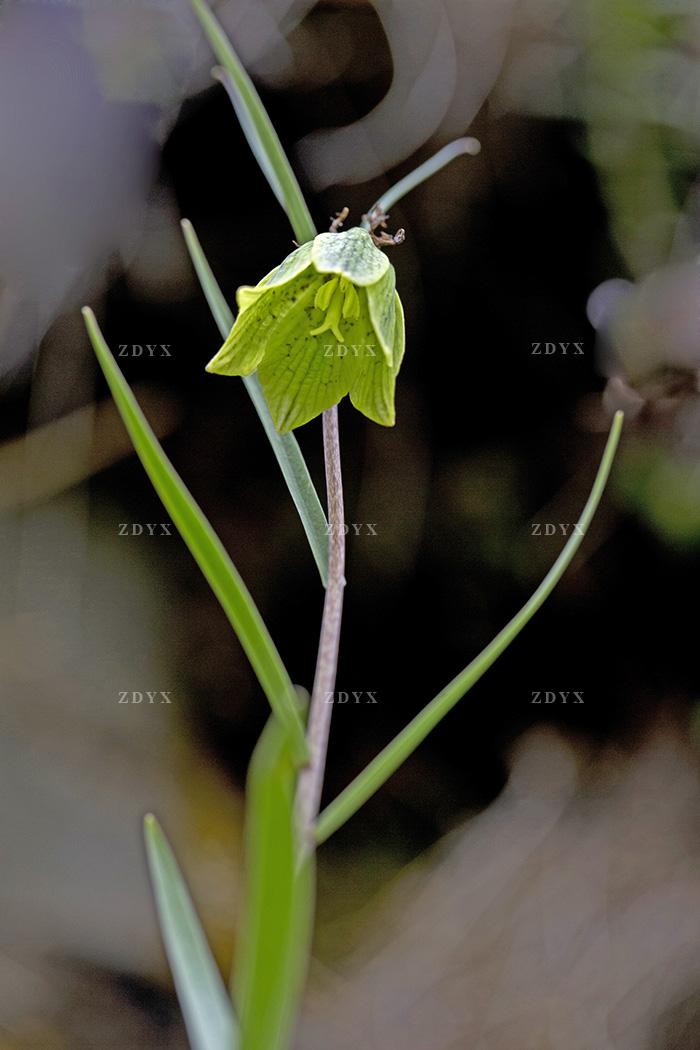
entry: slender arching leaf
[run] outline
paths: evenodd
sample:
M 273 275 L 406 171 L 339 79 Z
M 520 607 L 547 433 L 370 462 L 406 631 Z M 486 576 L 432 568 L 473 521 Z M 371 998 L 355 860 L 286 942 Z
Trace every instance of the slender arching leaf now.
M 250 78 L 218 21 L 203 0 L 192 0 L 192 5 L 215 55 L 227 74 L 224 82 L 231 96 L 243 130 L 254 153 L 275 194 L 285 210 L 297 240 L 301 243 L 311 240 L 317 232 L 296 178 L 273 125 Z
M 597 509 L 608 478 L 619 440 L 623 419 L 623 412 L 616 412 L 594 484 L 578 524 L 550 570 L 526 603 L 483 651 L 434 698 L 380 753 L 320 815 L 317 822 L 317 842 L 323 842 L 349 819 L 388 779 L 414 751 L 433 729 L 493 664 L 533 616 L 553 590 L 576 553 Z
M 302 723 L 298 713 L 295 690 L 254 601 L 215 532 L 170 462 L 152 431 L 102 335 L 93 313 L 89 308 L 83 308 L 83 315 L 91 342 L 127 431 L 153 486 L 220 603 L 236 633 L 274 712 L 288 729 L 297 761 L 305 762 L 307 751 Z
M 295 1020 L 307 970 L 313 917 L 315 851 L 301 846 L 295 802 L 296 771 L 292 762 L 287 731 L 276 719 L 270 718 L 253 754 L 248 775 L 245 828 L 246 907 L 234 974 L 233 991 L 240 1019 L 242 1046 L 247 1050 L 287 1050 L 292 1040 Z
M 463 155 L 476 156 L 480 151 L 480 143 L 474 137 L 464 137 L 451 142 L 388 189 L 375 203 L 368 211 L 367 216 L 373 212 L 388 213 L 396 203 L 423 182 L 431 177 L 457 157 Z M 362 223 L 365 228 L 369 228 L 369 221 L 367 217 Z
M 242 129 L 256 159 L 281 207 L 286 211 L 286 205 L 285 192 L 256 127 L 254 119 L 247 106 L 231 74 L 224 67 L 215 67 L 212 74 L 222 85 L 226 90 Z
M 198 919 L 184 880 L 166 837 L 154 816 L 148 815 L 144 822 L 144 834 L 149 868 L 162 936 L 184 1018 L 192 1050 L 239 1050 L 239 1034 L 232 1004 Z
M 242 378 L 261 421 L 299 515 L 324 586 L 327 582 L 328 562 L 328 533 L 326 516 L 298 444 L 293 434 L 279 434 L 274 425 L 257 376 L 253 375 Z M 216 281 L 191 223 L 184 219 L 181 224 L 189 253 L 206 299 L 222 338 L 226 338 L 233 323 L 233 315 Z

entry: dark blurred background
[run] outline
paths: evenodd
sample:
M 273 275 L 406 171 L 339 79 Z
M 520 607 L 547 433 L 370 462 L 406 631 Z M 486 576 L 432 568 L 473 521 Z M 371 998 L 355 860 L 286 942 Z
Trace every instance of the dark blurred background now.
M 500 803 L 516 748 L 557 740 L 588 771 L 612 749 L 622 770 L 653 748 L 659 732 L 695 783 L 697 660 L 694 596 L 700 549 L 698 192 L 699 16 L 691 4 L 471 3 L 465 5 L 335 3 L 223 5 L 221 13 L 294 160 L 320 230 L 346 204 L 355 223 L 384 189 L 457 133 L 478 136 L 481 154 L 458 159 L 396 206 L 390 224 L 408 235 L 391 253 L 407 320 L 407 352 L 398 387 L 396 428 L 384 431 L 342 403 L 340 415 L 347 520 L 362 527 L 350 537 L 338 690 L 373 691 L 378 703 L 335 705 L 325 796 L 329 801 L 423 705 L 486 644 L 528 597 L 565 543 L 559 525 L 576 523 L 595 475 L 613 407 L 625 406 L 629 417 L 613 479 L 589 536 L 553 597 L 498 662 L 396 775 L 322 851 L 317 966 L 340 967 L 357 915 L 377 893 L 390 896 L 401 868 Z M 91 302 L 112 348 L 129 348 L 121 365 L 178 470 L 218 531 L 254 596 L 295 682 L 311 687 L 322 602 L 319 580 L 291 501 L 242 383 L 204 374 L 220 341 L 179 239 L 178 217 L 190 218 L 229 301 L 240 283 L 254 283 L 293 247 L 288 225 L 250 153 L 222 88 L 207 85 L 209 55 L 185 6 L 13 4 L 0 12 L 0 118 L 8 163 L 0 179 L 0 214 L 8 234 L 0 259 L 0 334 L 2 338 L 2 659 L 4 912 L 0 1047 L 180 1047 L 182 1037 L 151 911 L 139 840 L 139 814 L 154 807 L 177 847 L 223 965 L 234 950 L 232 922 L 239 889 L 241 797 L 249 755 L 266 717 L 265 701 L 226 620 L 178 536 L 133 534 L 135 525 L 168 521 L 123 433 L 79 323 L 78 306 Z M 435 1035 L 433 1047 L 700 1046 L 697 1031 L 664 1021 L 668 995 L 626 1042 L 516 1036 Z M 296 432 L 314 477 L 323 486 L 319 420 Z M 681 999 L 695 1001 L 697 948 L 684 942 Z M 171 690 L 171 706 L 119 705 L 119 693 Z M 532 704 L 533 692 L 582 691 L 584 704 Z M 690 809 L 678 854 L 695 857 L 698 824 Z M 663 794 L 669 784 L 653 765 L 641 793 Z M 635 856 L 653 866 L 658 837 L 652 831 Z M 659 883 L 672 885 L 678 862 L 658 860 Z M 624 983 L 612 950 L 598 965 Z M 318 1046 L 345 1046 L 326 1028 Z M 134 352 L 167 345 L 170 357 Z M 415 1045 L 396 1027 L 396 1046 Z M 320 997 L 316 1018 L 334 1012 Z

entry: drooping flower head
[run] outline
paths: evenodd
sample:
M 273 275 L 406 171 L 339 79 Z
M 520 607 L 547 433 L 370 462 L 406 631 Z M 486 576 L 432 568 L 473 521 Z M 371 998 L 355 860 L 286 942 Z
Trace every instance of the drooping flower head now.
M 275 426 L 282 434 L 302 425 L 340 401 L 348 393 L 354 406 L 373 421 L 389 427 L 395 423 L 394 390 L 405 346 L 403 311 L 395 286 L 395 272 L 385 253 L 375 245 L 370 234 L 359 227 L 347 231 L 323 233 L 295 250 L 256 286 L 242 286 L 237 293 L 239 314 L 222 348 L 207 366 L 208 371 L 224 375 L 250 375 L 256 368 Z

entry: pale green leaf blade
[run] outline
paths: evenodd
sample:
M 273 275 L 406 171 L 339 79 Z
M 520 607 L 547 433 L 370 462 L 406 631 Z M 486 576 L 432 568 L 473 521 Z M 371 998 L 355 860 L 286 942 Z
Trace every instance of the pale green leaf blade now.
M 203 0 L 192 0 L 192 4 L 204 32 L 217 58 L 230 78 L 230 91 L 234 91 L 240 103 L 235 107 L 237 113 L 246 112 L 241 126 L 255 155 L 275 194 L 282 204 L 294 231 L 295 237 L 300 244 L 312 240 L 316 233 L 312 219 L 296 178 L 273 125 L 250 78 L 218 21 Z
M 103 337 L 93 313 L 89 308 L 83 308 L 83 315 L 90 339 L 128 434 L 153 486 L 220 603 L 240 641 L 273 710 L 289 730 L 297 760 L 303 762 L 307 753 L 302 724 L 296 705 L 296 693 L 272 640 L 252 598 L 221 542 L 168 459 L 144 416 Z
M 216 67 L 211 71 L 214 78 L 220 82 L 227 92 L 237 118 L 252 151 L 276 198 L 281 207 L 286 210 L 285 192 L 274 166 L 271 161 L 256 128 L 253 120 L 230 73 L 222 67 Z
M 368 216 L 373 212 L 388 213 L 397 202 L 423 182 L 430 178 L 453 160 L 462 155 L 476 156 L 480 152 L 481 146 L 477 139 L 470 137 L 464 137 L 451 142 L 392 186 L 379 198 L 368 212 Z M 369 222 L 366 216 L 362 221 L 365 229 L 369 229 Z
M 154 816 L 148 815 L 144 822 L 144 834 L 149 868 L 162 936 L 184 1018 L 192 1050 L 239 1050 L 239 1034 L 232 1004 L 203 932 L 179 867 L 165 836 Z
M 257 376 L 250 376 L 243 380 L 263 426 L 300 518 L 324 586 L 327 582 L 328 558 L 327 520 L 318 495 L 296 439 L 292 434 L 281 435 L 275 428 Z M 233 316 L 213 274 L 191 223 L 187 220 L 182 220 L 182 229 L 191 259 L 209 306 L 222 338 L 226 337 L 233 324 Z
M 181 227 L 191 261 L 213 318 L 222 338 L 226 338 L 234 322 L 234 316 L 224 296 L 205 255 L 200 241 L 192 224 L 189 219 L 181 219 Z
M 270 718 L 254 752 L 249 770 L 246 797 L 245 857 L 246 869 L 246 909 L 234 974 L 234 996 L 240 1017 L 242 1044 L 245 1050 L 287 1050 L 292 1040 L 295 1021 L 307 971 L 313 918 L 315 850 L 301 848 L 295 802 L 296 774 L 290 755 L 287 731 L 276 719 Z
M 576 553 L 591 523 L 607 482 L 619 440 L 624 413 L 616 412 L 595 481 L 578 524 L 580 531 L 574 531 L 546 576 L 527 602 L 483 651 L 433 699 L 320 815 L 317 822 L 317 842 L 323 842 L 349 819 L 388 779 L 414 751 L 432 730 L 493 664 L 533 616 L 553 590 Z

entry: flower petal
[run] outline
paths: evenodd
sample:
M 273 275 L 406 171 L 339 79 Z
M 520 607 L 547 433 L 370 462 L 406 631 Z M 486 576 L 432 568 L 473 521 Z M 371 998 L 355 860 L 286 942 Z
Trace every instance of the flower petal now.
M 240 286 L 236 292 L 236 298 L 239 314 L 247 309 L 257 301 L 260 296 L 266 292 L 264 281 L 268 278 L 264 278 L 257 286 Z M 270 273 L 267 277 L 271 276 Z
M 277 326 L 275 336 L 259 367 L 259 378 L 275 425 L 280 432 L 284 433 L 307 422 L 339 401 L 348 391 L 354 376 L 354 363 L 346 356 L 338 356 L 336 343 L 328 341 L 327 335 L 312 336 L 309 332 L 320 311 L 313 304 L 318 285 L 311 284 L 281 324 Z
M 398 374 L 404 357 L 406 344 L 405 333 L 405 320 L 403 308 L 398 292 L 395 292 L 396 328 L 395 326 L 392 359 L 392 370 L 395 378 Z
M 379 352 L 374 355 L 365 355 L 359 359 L 354 380 L 349 391 L 352 404 L 367 417 L 380 424 L 387 426 L 393 426 L 395 422 L 395 409 L 394 402 L 396 377 L 403 357 L 405 346 L 405 333 L 403 309 L 398 294 L 394 292 L 395 319 L 396 319 L 392 352 L 392 364 L 389 365 L 383 353 Z
M 297 274 L 296 280 L 286 282 L 278 286 L 261 285 L 239 289 L 239 301 L 245 302 L 223 346 L 206 367 L 207 371 L 225 375 L 248 375 L 256 369 L 270 347 L 274 345 L 290 314 L 295 313 L 298 304 L 311 289 L 311 299 L 324 279 L 310 266 L 307 271 Z M 299 314 L 309 323 L 308 316 L 301 307 Z M 313 318 L 320 317 L 320 311 L 312 311 Z
M 305 270 L 312 262 L 313 241 L 309 241 L 294 250 L 284 259 L 280 265 L 263 279 L 266 287 L 276 287 L 287 283 Z
M 387 256 L 375 246 L 368 232 L 358 227 L 343 232 L 335 233 L 324 233 L 317 235 L 312 244 L 311 260 L 318 271 L 322 273 L 337 273 L 345 276 L 357 286 L 369 286 L 377 282 L 386 272 L 390 265 Z
M 390 265 L 383 277 L 378 282 L 366 288 L 370 316 L 378 339 L 388 364 L 392 365 L 392 359 L 395 329 L 396 310 L 395 305 L 395 274 L 394 267 Z
M 311 264 L 311 254 L 313 242 L 308 242 L 296 249 L 287 256 L 280 265 L 274 268 L 260 280 L 256 286 L 242 286 L 238 288 L 236 295 L 237 304 L 240 312 L 248 308 L 269 288 L 284 285 L 292 280 Z

